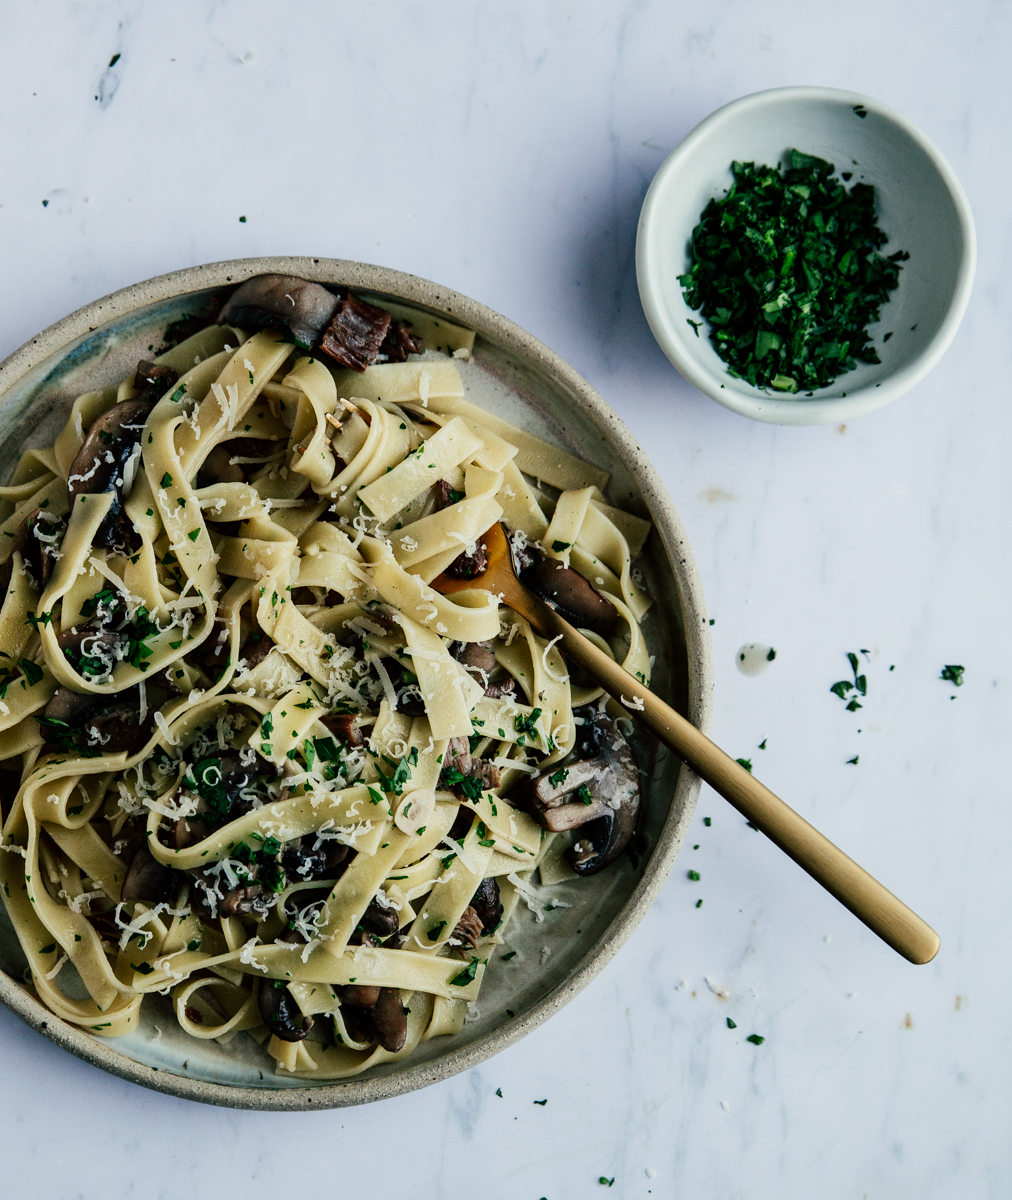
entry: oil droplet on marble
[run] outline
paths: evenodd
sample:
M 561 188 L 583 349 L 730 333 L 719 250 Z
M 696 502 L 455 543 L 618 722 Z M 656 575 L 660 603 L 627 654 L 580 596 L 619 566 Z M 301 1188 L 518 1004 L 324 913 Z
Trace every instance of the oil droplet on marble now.
M 762 674 L 776 657 L 776 651 L 772 647 L 758 643 L 743 644 L 736 653 L 735 661 L 738 669 L 742 674 L 752 677 Z

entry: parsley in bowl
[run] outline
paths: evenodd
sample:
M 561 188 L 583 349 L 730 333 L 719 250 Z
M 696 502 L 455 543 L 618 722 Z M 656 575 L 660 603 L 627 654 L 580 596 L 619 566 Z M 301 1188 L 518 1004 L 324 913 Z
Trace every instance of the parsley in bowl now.
M 957 330 L 969 297 L 975 265 L 975 235 L 969 207 L 960 184 L 940 153 L 905 118 L 867 97 L 826 88 L 784 88 L 745 97 L 713 113 L 678 146 L 658 171 L 643 205 L 637 239 L 637 275 L 644 312 L 663 351 L 684 376 L 704 393 L 739 414 L 771 423 L 814 424 L 845 420 L 880 407 L 912 388 L 939 359 Z

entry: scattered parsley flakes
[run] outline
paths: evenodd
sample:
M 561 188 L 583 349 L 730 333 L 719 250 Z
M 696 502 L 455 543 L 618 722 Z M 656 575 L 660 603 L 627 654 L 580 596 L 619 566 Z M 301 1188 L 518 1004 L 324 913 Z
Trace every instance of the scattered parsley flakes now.
M 689 870 L 687 874 L 688 874 L 688 878 L 692 881 L 699 881 L 701 877 L 699 872 L 695 870 Z
M 965 668 L 961 665 L 945 665 L 942 670 L 940 677 L 943 681 L 951 682 L 954 686 L 959 687 L 963 686 L 964 680 L 964 672 Z
M 751 760 L 743 758 L 737 758 L 735 762 L 751 774 L 752 772 L 752 764 Z
M 859 761 L 859 756 L 855 755 L 852 759 L 846 760 L 848 765 L 858 765 Z
M 733 1029 L 738 1028 L 736 1024 L 729 1016 L 726 1020 L 726 1025 L 728 1029 Z
M 758 1046 L 764 1043 L 765 1037 L 755 1034 L 747 1036 L 746 1041 L 754 1045 Z

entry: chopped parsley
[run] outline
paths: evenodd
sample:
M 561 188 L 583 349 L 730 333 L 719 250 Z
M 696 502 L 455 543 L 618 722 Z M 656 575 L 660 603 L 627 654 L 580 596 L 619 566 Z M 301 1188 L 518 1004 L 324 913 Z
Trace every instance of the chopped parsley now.
M 874 186 L 859 181 L 848 190 L 829 162 L 791 148 L 781 167 L 732 162 L 733 185 L 723 198 L 709 200 L 691 237 L 689 271 L 679 277 L 688 307 L 700 310 L 710 325 L 709 338 L 731 374 L 757 387 L 789 394 L 825 387 L 860 363 L 881 362 L 867 326 L 879 320 L 881 307 L 898 285 L 901 265 L 910 255 L 902 249 L 885 258 L 878 250 L 889 239 L 876 223 Z
M 476 958 L 471 960 L 467 967 L 452 979 L 449 982 L 451 986 L 460 987 L 466 987 L 475 980 L 478 963 L 479 960 Z
M 757 1034 L 752 1034 L 745 1039 L 750 1043 L 757 1046 L 763 1044 L 765 1037 Z
M 856 711 L 863 707 L 857 700 L 858 695 L 865 697 L 867 692 L 867 686 L 866 675 L 858 673 L 859 661 L 856 653 L 848 652 L 847 657 L 852 669 L 853 681 L 841 680 L 833 684 L 829 690 L 840 698 L 849 701 L 846 706 L 847 711 Z
M 950 682 L 957 687 L 961 687 L 964 682 L 964 667 L 961 665 L 945 665 L 942 670 L 940 678 L 945 681 Z
M 726 1020 L 726 1024 L 728 1029 L 733 1029 L 738 1028 L 736 1024 L 729 1016 Z
M 747 771 L 751 774 L 752 772 L 752 764 L 751 760 L 743 758 L 737 758 L 735 761 Z
M 557 787 L 565 783 L 569 773 L 568 769 L 562 767 L 549 776 L 549 784 L 553 787 Z

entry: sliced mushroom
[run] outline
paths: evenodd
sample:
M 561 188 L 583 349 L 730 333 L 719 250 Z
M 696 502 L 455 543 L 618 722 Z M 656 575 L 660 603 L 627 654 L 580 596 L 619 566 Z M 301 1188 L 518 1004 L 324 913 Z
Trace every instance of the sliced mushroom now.
M 395 988 L 381 988 L 377 1002 L 371 1011 L 371 1020 L 376 1039 L 381 1047 L 389 1052 L 396 1052 L 402 1049 L 405 1043 L 407 1034 L 407 1014 L 401 999 L 399 990 Z
M 219 907 L 219 914 L 224 917 L 229 917 L 251 914 L 259 907 L 256 902 L 260 898 L 262 891 L 261 884 L 254 883 L 234 888 L 227 892 Z
M 124 551 L 132 546 L 136 535 L 123 509 L 123 503 L 129 495 L 140 464 L 141 441 L 144 425 L 154 405 L 152 400 L 130 400 L 115 405 L 96 418 L 71 466 L 68 481 L 68 496 L 71 508 L 79 496 L 113 492 L 113 503 L 92 541 L 96 547 Z
M 486 935 L 493 933 L 498 927 L 502 920 L 504 909 L 500 899 L 500 890 L 498 881 L 494 876 L 483 879 L 471 900 L 470 905 L 481 921 L 482 933 Z
M 340 303 L 339 298 L 319 284 L 289 275 L 265 274 L 253 277 L 236 289 L 221 310 L 217 323 L 255 329 L 269 328 L 290 330 L 298 343 L 309 349 L 318 343 Z
M 32 581 L 40 591 L 44 589 L 50 578 L 57 559 L 56 546 L 63 524 L 63 520 L 39 508 L 34 508 L 23 520 L 11 542 L 9 556 L 0 569 L 0 604 L 5 597 L 12 578 L 14 552 L 19 553 Z
M 410 323 L 398 320 L 391 321 L 387 334 L 379 348 L 379 356 L 385 357 L 386 361 L 394 363 L 405 362 L 410 354 L 422 354 L 425 348 L 423 339 L 412 332 L 412 327 Z
M 392 316 L 385 310 L 367 303 L 350 292 L 337 309 L 332 320 L 321 341 L 320 350 L 345 367 L 362 373 L 377 358 L 390 326 Z
M 589 628 L 603 635 L 610 634 L 619 618 L 614 605 L 577 571 L 554 559 L 545 559 L 523 573 L 522 582 L 574 626 Z
M 395 909 L 383 906 L 374 898 L 369 904 L 359 922 L 358 929 L 375 934 L 380 937 L 388 937 L 399 928 L 399 914 Z
M 470 675 L 484 687 L 488 682 L 488 677 L 496 665 L 495 654 L 489 641 L 481 642 L 453 642 L 450 647 L 450 654 L 465 667 Z
M 141 359 L 135 372 L 134 387 L 139 393 L 135 400 L 154 402 L 161 398 L 179 379 L 178 373 L 171 367 Z
M 196 482 L 198 488 L 205 488 L 217 483 L 246 483 L 246 474 L 241 465 L 232 463 L 233 454 L 226 444 L 219 444 L 212 449 L 205 459 L 198 473 Z
M 127 901 L 141 901 L 151 904 L 172 901 L 175 897 L 177 886 L 177 872 L 154 858 L 146 846 L 142 846 L 132 857 L 122 889 L 122 900 Z
M 612 721 L 600 717 L 581 726 L 576 752 L 585 756 L 560 767 L 551 768 L 532 781 L 531 792 L 534 814 L 546 828 L 554 832 L 580 828 L 580 837 L 566 854 L 576 873 L 583 875 L 594 874 L 613 862 L 626 848 L 635 830 L 640 806 L 640 780 L 638 768 L 625 738 Z
M 419 835 L 431 822 L 435 813 L 435 792 L 429 788 L 416 788 L 403 796 L 395 810 L 394 823 L 401 832 L 411 835 Z
M 374 1008 L 379 999 L 381 989 L 377 986 L 361 985 L 346 985 L 340 989 L 341 998 L 343 1003 L 353 1007 L 370 1009 Z
M 477 949 L 481 936 L 492 934 L 498 927 L 502 920 L 504 909 L 500 901 L 500 894 L 498 882 L 494 876 L 483 879 L 455 928 L 451 941 L 461 943 L 473 950 Z
M 365 744 L 365 739 L 363 735 L 361 718 L 355 714 L 331 714 L 320 718 L 321 724 L 339 741 L 351 747 L 359 747 Z
M 477 950 L 482 932 L 482 921 L 472 906 L 468 906 L 462 914 L 449 940 L 451 945 L 458 946 L 464 946 L 472 950 Z
M 313 1027 L 313 1019 L 303 1015 L 284 980 L 261 980 L 258 992 L 258 1008 L 265 1025 L 273 1035 L 286 1042 L 295 1042 L 304 1040 Z
M 146 717 L 141 720 L 139 688 L 135 687 L 113 695 L 93 694 L 82 695 L 62 686 L 56 690 L 43 712 L 40 723 L 43 736 L 52 744 L 64 750 L 79 749 L 108 754 L 123 752 L 134 754 L 142 748 L 150 737 L 154 721 L 154 713 L 164 700 L 149 694 Z
M 439 782 L 441 788 L 450 790 L 462 799 L 477 801 L 482 791 L 500 787 L 501 779 L 500 768 L 487 760 L 473 757 L 470 752 L 469 740 L 465 737 L 450 738 L 445 754 Z

